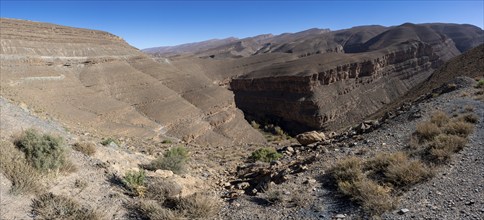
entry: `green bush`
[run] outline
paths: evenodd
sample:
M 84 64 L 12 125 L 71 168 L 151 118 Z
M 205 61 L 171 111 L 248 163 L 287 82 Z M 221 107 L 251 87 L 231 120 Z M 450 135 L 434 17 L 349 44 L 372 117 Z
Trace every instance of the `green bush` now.
M 484 79 L 480 79 L 477 83 L 476 87 L 479 88 L 484 88 Z
M 250 159 L 257 161 L 270 162 L 275 161 L 281 158 L 282 156 L 283 155 L 279 153 L 273 148 L 265 147 L 267 148 L 262 148 L 255 151 L 251 154 Z
M 183 172 L 185 170 L 185 166 L 188 159 L 189 158 L 188 151 L 185 147 L 174 147 L 167 151 L 163 156 L 158 158 L 151 162 L 149 168 L 156 170 L 156 169 L 169 170 L 173 171 L 173 172 L 178 174 Z
M 139 196 L 143 197 L 145 193 L 146 190 L 145 183 L 146 174 L 144 170 L 139 170 L 141 171 L 128 171 L 123 179 L 123 182 L 127 189 L 129 190 L 137 196 Z
M 33 129 L 30 129 L 23 132 L 18 139 L 15 140 L 15 144 L 19 149 L 25 153 L 25 157 L 29 164 L 38 170 L 45 172 L 53 170 L 57 170 L 66 164 L 66 157 L 65 155 L 66 149 L 64 146 L 62 137 L 56 137 L 46 134 L 41 134 L 37 131 Z
M 125 175 L 124 179 L 123 179 L 126 184 L 129 185 L 133 186 L 134 185 L 140 186 L 144 185 L 146 174 L 144 170 L 139 170 L 141 171 L 128 171 Z

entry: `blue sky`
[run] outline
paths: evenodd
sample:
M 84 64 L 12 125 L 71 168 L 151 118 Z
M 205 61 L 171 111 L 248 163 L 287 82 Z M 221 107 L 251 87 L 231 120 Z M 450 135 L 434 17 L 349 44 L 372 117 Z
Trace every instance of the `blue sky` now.
M 311 28 L 328 28 L 335 30 L 361 25 L 378 24 L 386 26 L 397 25 L 407 22 L 417 23 L 438 22 L 472 24 L 484 28 L 484 0 L 470 1 L 386 1 L 382 0 L 376 1 L 126 1 L 20 1 L 1 0 L 1 17 L 13 18 L 47 22 L 69 26 L 108 31 L 123 38 L 132 45 L 140 49 L 149 47 L 174 45 L 216 38 L 237 37 L 241 38 L 266 33 L 280 34 L 286 32 L 296 32 Z

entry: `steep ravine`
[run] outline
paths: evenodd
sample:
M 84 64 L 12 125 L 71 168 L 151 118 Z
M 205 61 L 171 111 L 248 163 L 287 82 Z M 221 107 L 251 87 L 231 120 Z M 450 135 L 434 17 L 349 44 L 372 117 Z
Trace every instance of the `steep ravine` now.
M 269 67 L 232 80 L 231 87 L 235 94 L 236 105 L 246 113 L 260 120 L 271 119 L 277 121 L 284 127 L 296 133 L 306 130 L 340 127 L 353 123 L 376 111 L 384 105 L 396 99 L 410 90 L 412 86 L 426 79 L 432 71 L 442 63 L 430 45 L 416 41 L 412 41 L 379 51 L 357 54 L 323 54 L 297 60 L 289 64 L 275 65 Z

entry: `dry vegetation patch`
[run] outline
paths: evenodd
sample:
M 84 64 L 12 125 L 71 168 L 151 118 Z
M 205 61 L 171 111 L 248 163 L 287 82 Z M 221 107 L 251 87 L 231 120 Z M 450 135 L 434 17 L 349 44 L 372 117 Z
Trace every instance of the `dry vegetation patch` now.
M 95 154 L 96 152 L 96 146 L 94 143 L 88 142 L 78 142 L 73 145 L 73 149 L 82 153 L 86 155 L 91 156 Z
M 15 141 L 14 143 L 25 155 L 27 162 L 36 169 L 42 172 L 46 172 L 57 171 L 62 169 L 66 169 L 73 164 L 67 163 L 66 154 L 66 150 L 63 139 L 61 137 L 57 137 L 47 134 L 41 134 L 36 130 L 32 129 L 28 129 L 21 134 Z
M 432 176 L 432 169 L 420 161 L 415 159 L 410 159 L 405 152 L 397 152 L 395 153 L 385 153 L 379 154 L 372 159 L 369 159 L 366 163 L 365 169 L 370 171 L 370 176 L 374 179 L 381 182 L 393 184 L 391 185 L 402 188 L 408 187 L 423 181 Z
M 378 184 L 374 181 L 367 178 L 363 178 L 355 181 L 344 181 L 338 183 L 338 188 L 341 193 L 349 197 L 358 204 L 360 204 L 365 211 L 369 212 L 370 215 L 379 215 L 388 210 L 394 208 L 395 204 L 395 200 L 390 194 L 392 190 L 390 187 L 383 186 Z
M 424 122 L 417 125 L 415 134 L 416 134 L 420 143 L 427 141 L 431 141 L 434 137 L 441 133 L 441 129 L 435 124 L 431 122 Z
M 0 170 L 12 183 L 11 187 L 10 192 L 14 194 L 31 193 L 37 193 L 41 191 L 41 187 L 40 182 L 41 177 L 37 171 L 33 167 L 29 165 L 25 158 L 24 154 L 16 148 L 12 143 L 4 141 L 0 141 Z
M 218 213 L 220 208 L 220 204 L 219 199 L 214 196 L 200 193 L 196 193 L 185 197 L 180 197 L 181 187 L 177 184 L 173 182 L 161 179 L 153 179 L 147 183 L 147 188 L 146 197 L 140 199 L 137 203 L 133 205 L 133 211 L 139 216 L 144 219 L 206 219 L 212 217 Z
M 189 153 L 187 149 L 184 147 L 180 146 L 178 147 L 174 147 L 165 152 L 164 155 L 152 161 L 146 168 L 152 170 L 160 169 L 165 170 L 170 170 L 177 174 L 183 173 L 186 169 L 186 162 L 188 161 L 189 157 Z
M 408 188 L 426 180 L 432 177 L 434 172 L 434 165 L 449 161 L 452 155 L 464 148 L 467 140 L 467 136 L 473 131 L 473 123 L 477 122 L 479 118 L 474 114 L 468 114 L 452 119 L 447 116 L 444 112 L 438 111 L 433 113 L 430 120 L 418 124 L 412 138 L 410 152 L 400 151 L 392 153 L 381 153 L 372 158 L 364 159 L 352 156 L 337 162 L 330 171 L 331 176 L 340 193 L 348 197 L 359 205 L 371 215 L 379 215 L 386 211 L 395 207 L 397 195 Z
M 32 207 L 33 213 L 36 218 L 43 219 L 52 219 L 75 220 L 94 220 L 101 219 L 98 213 L 89 208 L 83 207 L 75 201 L 68 197 L 60 195 L 55 195 L 51 193 L 47 193 L 39 196 L 32 201 Z

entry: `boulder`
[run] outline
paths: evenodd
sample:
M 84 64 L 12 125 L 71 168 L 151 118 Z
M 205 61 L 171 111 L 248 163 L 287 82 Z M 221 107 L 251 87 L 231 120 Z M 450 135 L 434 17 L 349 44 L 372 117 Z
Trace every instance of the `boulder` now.
M 297 135 L 296 138 L 299 143 L 303 145 L 307 145 L 325 140 L 326 140 L 326 137 L 324 133 L 323 132 L 311 131 L 309 132 L 307 132 Z

